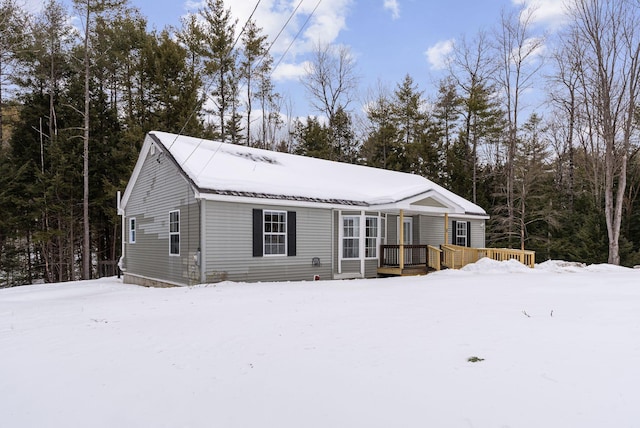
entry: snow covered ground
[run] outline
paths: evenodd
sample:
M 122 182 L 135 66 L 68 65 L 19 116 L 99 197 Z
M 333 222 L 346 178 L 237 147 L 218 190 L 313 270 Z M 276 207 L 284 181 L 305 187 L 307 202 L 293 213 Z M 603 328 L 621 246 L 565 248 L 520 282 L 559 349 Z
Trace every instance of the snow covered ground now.
M 5 427 L 534 427 L 640 427 L 640 271 L 604 265 L 586 266 L 550 261 L 530 270 L 515 262 L 501 263 L 483 260 L 460 271 L 445 271 L 421 277 L 370 280 L 243 284 L 230 283 L 184 288 L 154 289 L 125 285 L 115 278 L 84 282 L 29 286 L 0 290 L 0 426 Z

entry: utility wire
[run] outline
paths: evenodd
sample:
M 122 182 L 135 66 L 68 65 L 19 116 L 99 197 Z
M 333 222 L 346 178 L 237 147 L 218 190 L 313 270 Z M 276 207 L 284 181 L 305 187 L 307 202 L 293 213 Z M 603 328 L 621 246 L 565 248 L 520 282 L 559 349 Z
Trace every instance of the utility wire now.
M 287 48 L 271 71 L 271 75 L 282 61 L 292 46 L 315 13 L 323 0 L 318 0 L 316 5 L 290 43 Z M 268 54 L 297 12 L 304 0 L 300 0 L 276 36 L 260 59 L 257 64 L 259 66 L 264 59 Z M 246 21 L 237 37 L 227 55 L 231 54 L 253 16 L 259 5 L 262 0 L 258 0 L 252 12 Z M 177 140 L 183 133 L 187 125 L 199 108 L 196 106 L 189 115 L 179 133 L 169 146 L 169 150 Z M 213 79 L 207 86 L 204 91 L 205 97 L 209 98 L 209 90 L 213 84 Z M 195 152 L 200 146 L 204 139 L 201 140 L 191 153 L 187 157 L 183 163 L 187 161 Z M 218 150 L 216 150 L 213 155 L 214 157 Z M 208 164 L 210 162 L 211 158 L 207 163 Z
M 299 30 L 290 43 L 287 48 L 271 71 L 271 75 L 272 75 L 286 55 L 291 47 L 308 23 L 312 17 L 315 13 L 320 4 L 321 4 L 322 0 L 318 0 L 318 1 L 315 7 L 307 18 L 306 20 Z
M 262 0 L 258 0 L 254 8 L 249 17 L 246 21 L 242 29 L 238 35 L 238 36 L 234 42 L 231 51 L 235 47 L 240 38 L 244 32 L 247 26 L 251 20 L 261 1 Z
M 256 67 L 258 67 L 270 52 L 272 47 L 273 47 L 280 36 L 291 20 L 295 15 L 297 11 L 303 2 L 305 0 L 300 0 L 298 4 L 280 30 L 276 36 L 270 44 L 258 62 L 257 61 Z
M 232 53 L 237 43 L 244 32 L 246 28 L 253 16 L 258 7 L 262 0 L 258 0 L 253 10 L 243 26 L 227 55 L 228 56 Z M 170 149 L 178 138 L 182 135 L 187 125 L 199 108 L 198 106 L 195 106 L 186 120 L 184 124 L 181 128 L 179 132 L 169 146 L 168 149 Z M 205 89 L 204 94 L 208 99 L 209 90 L 213 84 L 213 78 Z M 193 152 L 184 160 L 186 161 L 193 153 Z M 198 145 L 194 151 L 200 146 L 201 141 Z

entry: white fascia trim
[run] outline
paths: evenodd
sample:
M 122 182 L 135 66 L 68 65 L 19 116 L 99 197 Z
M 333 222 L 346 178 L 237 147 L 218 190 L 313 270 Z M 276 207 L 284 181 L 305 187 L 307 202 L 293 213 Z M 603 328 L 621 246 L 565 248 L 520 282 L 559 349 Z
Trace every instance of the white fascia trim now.
M 478 215 L 468 214 L 448 213 L 450 214 L 449 219 L 455 219 L 476 220 L 486 220 L 490 218 L 490 216 L 488 215 Z
M 412 205 L 403 201 L 404 202 L 390 204 L 378 205 L 374 205 L 369 208 L 368 211 L 374 211 L 392 213 L 397 212 L 402 209 L 406 212 L 413 212 L 427 215 L 432 214 L 436 215 L 448 213 L 451 214 L 464 214 L 465 210 L 460 210 L 458 211 L 454 209 L 442 207 L 438 207 L 422 206 Z
M 490 215 L 471 214 L 461 213 L 463 214 L 449 212 L 449 218 L 452 219 L 480 220 L 486 220 L 490 218 Z M 440 218 L 444 217 L 444 214 L 440 213 L 419 213 L 422 215 L 429 217 L 433 217 Z
M 258 198 L 245 196 L 223 195 L 195 191 L 195 198 L 198 199 L 210 201 L 226 202 L 243 203 L 257 205 L 265 205 L 280 206 L 295 207 L 318 208 L 345 210 L 355 210 L 359 211 L 363 209 L 363 207 L 359 205 L 345 205 L 326 203 L 307 201 L 301 201 L 285 199 Z M 370 207 L 365 207 L 368 212 Z
M 120 203 L 120 207 L 122 211 L 123 215 L 124 215 L 126 208 L 127 202 L 131 195 L 134 186 L 139 176 L 147 157 L 151 147 L 154 143 L 150 136 L 148 134 L 145 138 L 144 142 L 133 171 L 125 190 Z

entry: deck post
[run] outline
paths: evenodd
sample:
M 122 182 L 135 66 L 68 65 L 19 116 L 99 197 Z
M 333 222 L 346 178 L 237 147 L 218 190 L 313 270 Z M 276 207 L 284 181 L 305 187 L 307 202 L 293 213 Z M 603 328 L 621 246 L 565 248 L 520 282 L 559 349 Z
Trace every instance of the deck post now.
M 448 226 L 449 222 L 448 217 L 448 213 L 445 213 L 444 216 L 444 244 L 447 245 L 448 243 Z
M 404 210 L 400 208 L 399 219 L 399 234 L 398 238 L 399 244 L 399 268 L 401 273 L 404 268 Z

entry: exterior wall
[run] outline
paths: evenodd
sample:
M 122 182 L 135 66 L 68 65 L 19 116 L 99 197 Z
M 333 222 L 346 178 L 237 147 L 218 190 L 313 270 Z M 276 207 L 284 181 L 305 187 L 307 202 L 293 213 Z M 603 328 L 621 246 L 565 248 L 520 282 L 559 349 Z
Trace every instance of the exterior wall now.
M 427 245 L 431 245 L 437 247 L 444 243 L 444 235 L 445 229 L 443 216 L 434 216 L 421 215 L 417 216 L 413 216 L 413 234 L 414 244 Z M 478 248 L 485 248 L 485 236 L 484 219 L 464 219 L 451 216 L 449 218 L 448 243 L 453 242 L 453 232 L 451 224 L 452 221 L 470 221 L 471 225 L 471 246 Z M 388 215 L 389 226 L 387 232 L 387 243 L 393 245 L 397 243 L 397 215 Z
M 398 235 L 398 223 L 399 215 L 388 215 L 387 218 L 388 225 L 387 226 L 387 244 L 391 245 L 395 245 L 399 244 Z M 424 216 L 416 216 L 404 215 L 405 219 L 408 218 L 412 218 L 413 226 L 412 237 L 413 243 L 417 245 L 422 244 L 421 237 L 421 233 L 422 225 L 419 218 Z
M 190 184 L 183 178 L 178 169 L 160 150 L 156 149 L 154 154 L 150 151 L 144 163 L 140 174 L 125 208 L 125 247 L 124 254 L 125 282 L 140 283 L 140 277 L 160 280 L 172 285 L 190 285 L 200 282 L 199 270 L 194 260 L 194 256 L 200 245 L 199 204 L 195 199 Z M 169 255 L 169 211 L 180 210 L 180 256 Z M 136 217 L 136 243 L 129 244 L 129 219 Z M 146 279 L 143 285 L 150 285 Z
M 225 280 L 253 282 L 260 281 L 286 281 L 313 280 L 315 275 L 319 275 L 321 280 L 332 278 L 331 210 L 323 209 L 265 205 L 258 205 L 226 202 L 202 201 L 205 206 L 204 232 L 206 236 L 206 244 L 203 255 L 205 270 L 205 282 L 214 282 Z M 255 208 L 270 210 L 296 211 L 296 256 L 271 256 L 253 257 L 252 213 Z M 312 266 L 312 260 L 315 256 L 320 259 L 320 266 Z
M 470 246 L 476 248 L 484 248 L 486 244 L 485 243 L 485 219 L 471 219 L 457 218 L 449 215 L 449 243 L 453 242 L 453 238 L 452 221 L 466 221 L 470 222 L 471 230 L 471 241 Z
M 444 225 L 444 217 L 428 216 L 423 215 L 419 216 L 420 230 L 419 243 L 423 245 L 430 245 L 436 247 L 438 247 L 444 243 L 445 228 Z M 448 242 L 452 242 L 450 236 Z
M 486 225 L 484 219 L 479 219 L 475 220 L 470 220 L 471 226 L 471 246 L 478 248 L 486 248 L 486 243 L 485 239 L 486 237 L 485 233 Z

